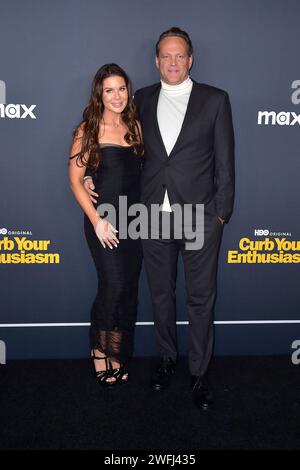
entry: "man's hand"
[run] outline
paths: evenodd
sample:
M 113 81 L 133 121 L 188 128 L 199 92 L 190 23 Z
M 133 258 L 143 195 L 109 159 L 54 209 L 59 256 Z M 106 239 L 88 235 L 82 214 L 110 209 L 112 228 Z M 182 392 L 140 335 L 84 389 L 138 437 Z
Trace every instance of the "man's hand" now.
M 88 193 L 92 202 L 97 203 L 97 199 L 94 198 L 97 198 L 100 196 L 95 192 L 93 191 L 95 188 L 92 178 L 92 177 L 89 176 L 84 178 L 84 187 L 85 189 Z

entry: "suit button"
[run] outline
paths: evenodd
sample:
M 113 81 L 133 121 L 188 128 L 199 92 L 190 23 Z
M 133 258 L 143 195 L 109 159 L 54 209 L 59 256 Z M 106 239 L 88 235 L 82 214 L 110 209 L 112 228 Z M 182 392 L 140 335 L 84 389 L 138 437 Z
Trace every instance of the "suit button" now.
M 164 184 L 161 185 L 163 186 L 161 187 L 166 188 L 166 185 Z
M 167 166 L 170 166 L 170 163 L 168 162 L 167 161 L 165 165 Z

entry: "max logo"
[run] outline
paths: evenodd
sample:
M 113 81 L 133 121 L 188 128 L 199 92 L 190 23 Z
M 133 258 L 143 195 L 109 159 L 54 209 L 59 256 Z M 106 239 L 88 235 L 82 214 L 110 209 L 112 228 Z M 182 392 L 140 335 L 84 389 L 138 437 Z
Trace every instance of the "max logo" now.
M 296 124 L 300 124 L 300 115 L 294 112 L 286 111 L 275 112 L 277 111 L 258 111 L 258 124 L 260 125 L 264 124 L 267 125 L 271 124 L 272 125 L 278 125 L 282 126 L 286 125 L 293 126 Z M 294 90 L 291 95 L 291 100 L 292 104 L 296 105 L 300 105 L 300 80 L 294 80 L 291 84 L 291 88 Z
M 4 341 L 0 340 L 0 364 L 6 364 L 6 346 Z
M 19 118 L 23 119 L 29 117 L 32 119 L 37 119 L 33 111 L 36 107 L 35 105 L 28 106 L 24 104 L 6 104 L 6 85 L 4 81 L 0 80 L 0 118 Z

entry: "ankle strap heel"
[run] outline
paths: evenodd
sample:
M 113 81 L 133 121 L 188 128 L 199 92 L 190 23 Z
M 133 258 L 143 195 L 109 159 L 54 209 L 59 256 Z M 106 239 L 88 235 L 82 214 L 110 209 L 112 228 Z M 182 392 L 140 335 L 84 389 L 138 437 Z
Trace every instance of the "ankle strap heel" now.
M 92 353 L 91 358 L 92 361 L 97 360 L 104 360 L 105 362 L 105 369 L 100 371 L 96 371 L 94 367 L 95 374 L 98 384 L 99 384 L 106 387 L 110 387 L 116 384 L 116 380 L 107 380 L 114 376 L 112 376 L 112 371 L 111 364 L 108 357 L 104 356 L 105 357 L 99 357 Z

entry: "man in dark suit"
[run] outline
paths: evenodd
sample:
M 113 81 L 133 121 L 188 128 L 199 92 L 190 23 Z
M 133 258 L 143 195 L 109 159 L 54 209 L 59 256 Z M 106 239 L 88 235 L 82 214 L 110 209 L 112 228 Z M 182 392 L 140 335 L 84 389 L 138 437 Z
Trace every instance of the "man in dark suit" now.
M 190 79 L 189 74 L 193 59 L 192 43 L 187 33 L 177 28 L 172 28 L 160 35 L 156 48 L 156 64 L 161 76 L 161 82 L 137 91 L 135 97 L 145 145 L 145 160 L 142 176 L 142 201 L 149 209 L 152 204 L 162 204 L 162 217 L 168 217 L 174 234 L 175 227 L 171 205 L 204 204 L 204 244 L 201 249 L 187 250 L 185 236 L 178 240 L 174 237 L 143 240 L 144 261 L 152 297 L 156 337 L 162 360 L 152 380 L 152 388 L 158 391 L 168 386 L 177 361 L 175 295 L 178 254 L 182 255 L 185 273 L 189 324 L 189 365 L 195 402 L 202 410 L 212 406 L 212 396 L 206 375 L 213 350 L 213 309 L 216 293 L 216 282 L 218 254 L 224 222 L 228 222 L 233 209 L 234 187 L 234 139 L 230 105 L 227 93 L 211 86 L 196 83 Z
M 149 210 L 154 203 L 162 205 L 157 237 L 143 240 L 144 261 L 152 299 L 156 338 L 161 360 L 152 380 L 152 390 L 159 391 L 167 387 L 175 370 L 177 358 L 175 293 L 178 255 L 182 255 L 186 283 L 189 326 L 189 367 L 194 401 L 200 409 L 209 409 L 212 404 L 212 394 L 207 378 L 207 373 L 213 350 L 213 310 L 216 294 L 217 261 L 224 223 L 229 221 L 233 209 L 234 189 L 234 143 L 231 110 L 228 95 L 225 91 L 190 80 L 189 73 L 193 60 L 193 47 L 188 34 L 180 29 L 175 27 L 161 34 L 156 45 L 156 64 L 161 76 L 161 82 L 139 90 L 134 94 L 142 130 L 145 148 L 145 155 L 142 176 L 142 202 Z M 188 205 L 192 205 L 194 215 L 197 204 L 204 204 L 204 243 L 202 248 L 187 249 L 185 233 L 179 238 L 175 235 L 179 225 L 174 216 L 173 203 L 184 209 Z M 170 225 L 170 237 L 164 237 L 162 225 L 166 220 Z M 191 228 L 195 230 L 197 223 L 194 218 Z

